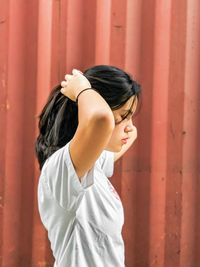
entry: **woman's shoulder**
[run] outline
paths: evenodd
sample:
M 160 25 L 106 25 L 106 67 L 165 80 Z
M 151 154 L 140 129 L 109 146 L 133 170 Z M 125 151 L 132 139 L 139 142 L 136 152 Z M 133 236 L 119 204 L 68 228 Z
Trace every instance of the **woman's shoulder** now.
M 42 168 L 41 172 L 42 172 L 46 171 L 44 170 L 50 167 L 56 167 L 60 161 L 65 159 L 66 157 L 67 150 L 69 145 L 69 142 L 62 147 L 55 151 L 52 155 L 47 158 Z

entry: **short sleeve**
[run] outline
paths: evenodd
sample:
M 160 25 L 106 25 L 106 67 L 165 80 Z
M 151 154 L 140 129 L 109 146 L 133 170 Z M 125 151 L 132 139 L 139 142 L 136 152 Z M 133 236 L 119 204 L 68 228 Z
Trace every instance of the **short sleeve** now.
M 69 142 L 65 146 L 58 150 L 49 158 L 47 160 L 44 165 L 42 170 L 44 173 L 46 180 L 46 184 L 48 185 L 50 193 L 51 193 L 54 199 L 56 199 L 60 206 L 69 210 L 75 209 L 84 193 L 87 188 L 93 185 L 94 181 L 94 166 L 81 178 L 81 182 L 84 178 L 84 183 L 80 182 L 73 165 L 70 154 L 69 149 Z
M 104 150 L 101 156 L 102 157 L 101 162 L 101 167 L 106 177 L 110 178 L 113 174 L 114 170 L 114 152 L 109 151 L 105 150 Z

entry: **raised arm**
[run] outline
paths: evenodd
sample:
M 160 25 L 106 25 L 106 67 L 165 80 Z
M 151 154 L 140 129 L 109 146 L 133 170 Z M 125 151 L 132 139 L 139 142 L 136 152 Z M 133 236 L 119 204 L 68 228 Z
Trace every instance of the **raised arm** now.
M 70 143 L 69 149 L 72 161 L 77 174 L 80 179 L 90 168 L 91 168 L 102 152 L 106 146 L 112 134 L 115 125 L 114 120 L 113 114 L 110 108 L 106 102 L 96 91 L 92 90 L 86 90 L 79 95 L 78 102 L 78 119 L 79 123 L 75 134 L 73 138 Z M 68 80 L 64 87 L 61 92 L 72 99 L 74 102 L 79 92 L 86 88 L 91 88 L 89 81 L 79 72 L 73 71 L 73 76 L 67 76 Z

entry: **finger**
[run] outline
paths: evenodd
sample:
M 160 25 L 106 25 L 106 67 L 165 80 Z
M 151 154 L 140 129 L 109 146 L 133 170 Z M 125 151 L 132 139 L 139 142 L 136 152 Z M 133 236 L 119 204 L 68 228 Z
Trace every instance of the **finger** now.
M 74 69 L 72 71 L 73 75 L 82 74 L 83 74 L 80 70 Z
M 66 87 L 68 82 L 66 81 L 62 81 L 61 84 L 62 87 Z
M 65 74 L 65 79 L 68 80 L 70 80 L 73 76 L 74 75 L 67 74 L 66 76 Z

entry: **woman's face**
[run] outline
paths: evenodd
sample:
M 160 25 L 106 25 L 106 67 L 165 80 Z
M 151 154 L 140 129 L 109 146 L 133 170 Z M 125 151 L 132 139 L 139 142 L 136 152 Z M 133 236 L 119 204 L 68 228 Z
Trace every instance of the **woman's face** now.
M 136 109 L 138 101 L 137 98 L 134 94 L 120 109 L 118 109 L 113 111 L 112 110 L 115 121 L 115 127 L 113 131 L 112 135 L 105 149 L 113 152 L 117 152 L 121 151 L 122 148 L 125 143 L 122 139 L 129 138 L 132 131 L 134 131 L 134 127 L 132 121 L 132 117 Z M 130 114 L 123 120 L 122 120 L 125 115 L 126 115 L 129 110 Z M 133 99 L 134 103 L 132 107 Z M 136 97 L 135 101 L 134 99 Z

